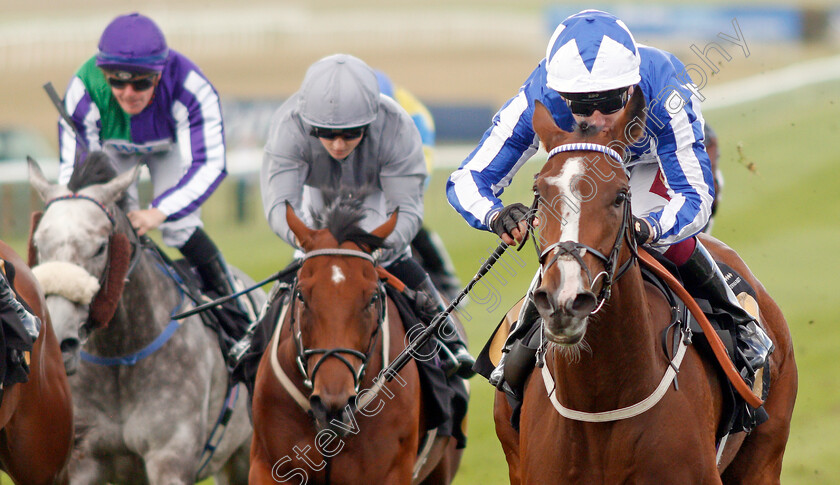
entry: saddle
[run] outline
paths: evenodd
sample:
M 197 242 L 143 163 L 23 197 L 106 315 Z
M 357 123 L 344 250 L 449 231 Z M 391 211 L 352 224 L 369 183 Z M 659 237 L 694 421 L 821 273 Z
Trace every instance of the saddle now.
M 32 339 L 27 333 L 15 311 L 10 307 L 0 307 L 0 401 L 1 403 L 4 390 L 15 384 L 28 382 L 29 374 L 29 354 L 33 347 Z M 12 291 L 16 294 L 14 283 L 15 273 L 14 266 L 0 259 L 0 270 L 4 275 Z M 26 310 L 34 313 L 31 307 L 22 299 L 17 298 Z
M 475 371 L 487 379 L 498 364 L 503 352 L 507 351 L 504 369 L 504 379 L 498 387 L 505 393 L 512 409 L 511 423 L 515 429 L 519 430 L 519 418 L 525 381 L 537 363 L 538 353 L 542 345 L 541 332 L 541 320 L 535 311 L 527 312 L 523 317 L 524 325 L 516 325 L 526 297 L 522 297 L 505 315 L 478 356 Z M 707 300 L 694 298 L 703 311 L 739 372 L 758 396 L 764 401 L 769 393 L 770 383 L 769 359 L 760 369 L 753 369 L 741 359 L 736 349 L 739 337 L 729 314 L 723 310 L 712 306 Z M 684 304 L 662 279 L 642 265 L 642 276 L 644 280 L 654 285 L 670 303 L 674 320 L 662 333 L 662 348 L 666 358 L 671 359 L 670 351 L 675 348 L 680 332 L 675 330 L 676 325 L 687 326 L 694 345 L 704 357 L 718 363 L 703 329 Z M 737 393 L 718 364 L 724 397 L 723 414 L 716 435 L 718 440 L 728 434 L 743 431 L 747 433 L 769 418 L 763 407 L 753 408 Z M 758 315 L 756 291 L 734 270 L 723 262 L 717 262 L 742 306 L 753 315 Z M 678 279 L 679 275 L 674 265 L 655 253 L 650 253 Z M 511 335 L 510 330 L 515 324 L 515 329 Z

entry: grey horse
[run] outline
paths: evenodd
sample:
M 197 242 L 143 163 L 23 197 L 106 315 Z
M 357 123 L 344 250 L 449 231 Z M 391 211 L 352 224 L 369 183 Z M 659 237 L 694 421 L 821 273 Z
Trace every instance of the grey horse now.
M 215 333 L 204 325 L 198 315 L 175 322 L 171 317 L 176 313 L 193 307 L 151 252 L 134 243 L 122 256 L 125 276 L 112 277 L 119 260 L 117 246 L 129 248 L 128 238 L 133 235 L 123 209 L 116 203 L 137 176 L 138 169 L 72 192 L 66 187 L 48 182 L 37 164 L 30 159 L 30 184 L 47 204 L 32 236 L 32 250 L 39 263 L 35 272 L 46 292 L 48 305 L 69 373 L 78 429 L 82 429 L 70 467 L 72 484 L 110 483 L 192 484 L 212 475 L 218 484 L 246 483 L 251 428 L 247 408 L 248 399 L 244 387 L 228 390 L 228 375 Z M 109 318 L 98 328 L 90 328 L 93 314 L 101 314 L 109 299 L 113 299 Z M 203 452 L 211 434 L 216 438 L 222 436 L 211 459 Z M 216 426 L 225 407 L 232 409 L 232 416 L 225 428 Z M 263 291 L 256 291 L 254 299 L 260 309 L 266 299 Z M 118 290 L 124 284 L 121 293 L 101 298 L 103 292 Z M 238 278 L 246 284 L 253 282 L 237 271 Z M 103 362 L 89 363 L 91 356 Z

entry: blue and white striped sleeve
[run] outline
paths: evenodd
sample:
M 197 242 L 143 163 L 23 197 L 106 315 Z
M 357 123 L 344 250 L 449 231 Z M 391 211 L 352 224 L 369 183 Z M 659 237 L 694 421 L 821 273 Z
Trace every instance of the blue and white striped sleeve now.
M 700 232 L 708 222 L 714 197 L 714 185 L 711 164 L 703 143 L 703 129 L 704 121 L 700 108 L 700 101 L 689 87 L 681 85 L 675 89 L 671 89 L 667 99 L 661 100 L 658 118 L 664 122 L 657 134 L 657 152 L 660 167 L 669 188 L 670 201 L 659 211 L 650 214 L 647 219 L 653 224 L 657 237 L 656 246 L 667 246 L 688 238 Z
M 493 124 L 484 134 L 479 144 L 447 181 L 446 194 L 449 202 L 473 228 L 490 230 L 488 225 L 490 217 L 504 207 L 499 197 L 523 164 L 535 154 L 539 147 L 539 141 L 532 127 L 532 106 L 523 88 L 519 94 L 507 102 L 494 117 Z
M 175 186 L 161 194 L 152 201 L 152 205 L 166 214 L 169 221 L 179 219 L 195 211 L 215 190 L 227 174 L 224 136 L 220 101 L 216 91 L 207 79 L 192 69 L 186 76 L 183 82 L 183 94 L 174 101 L 171 112 L 176 124 L 176 140 L 182 159 L 191 161 L 189 167 Z

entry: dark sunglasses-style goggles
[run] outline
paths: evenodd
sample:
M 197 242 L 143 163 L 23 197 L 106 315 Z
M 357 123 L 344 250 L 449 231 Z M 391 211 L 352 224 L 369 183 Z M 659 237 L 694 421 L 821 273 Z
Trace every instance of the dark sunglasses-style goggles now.
M 587 117 L 592 115 L 596 110 L 605 115 L 616 113 L 624 107 L 628 100 L 628 88 L 618 88 L 620 89 L 599 92 L 587 93 L 561 93 L 568 107 L 573 114 Z
M 330 140 L 333 140 L 337 138 L 341 138 L 345 140 L 350 140 L 359 138 L 363 136 L 367 127 L 366 126 L 357 127 L 344 129 L 335 129 L 312 127 L 310 135 L 317 138 L 322 138 Z
M 114 88 L 119 89 L 123 89 L 129 84 L 131 85 L 134 91 L 139 92 L 145 91 L 154 86 L 156 75 L 150 75 L 152 76 L 137 77 L 129 79 L 122 79 L 111 76 L 107 76 L 108 83 Z

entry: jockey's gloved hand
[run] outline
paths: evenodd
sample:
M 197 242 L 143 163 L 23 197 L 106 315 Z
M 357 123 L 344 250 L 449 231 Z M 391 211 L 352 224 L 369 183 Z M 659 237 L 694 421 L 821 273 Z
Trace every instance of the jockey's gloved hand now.
M 521 203 L 513 203 L 503 208 L 490 222 L 490 228 L 506 242 L 511 245 L 514 240 L 521 241 L 525 234 L 520 226 L 520 222 L 526 220 L 529 212 L 529 208 Z M 518 230 L 517 234 L 519 237 L 513 234 L 514 230 Z M 508 239 L 504 238 L 507 234 Z
M 653 242 L 653 232 L 650 223 L 645 219 L 633 216 L 633 223 L 635 238 L 638 245 L 644 245 Z

